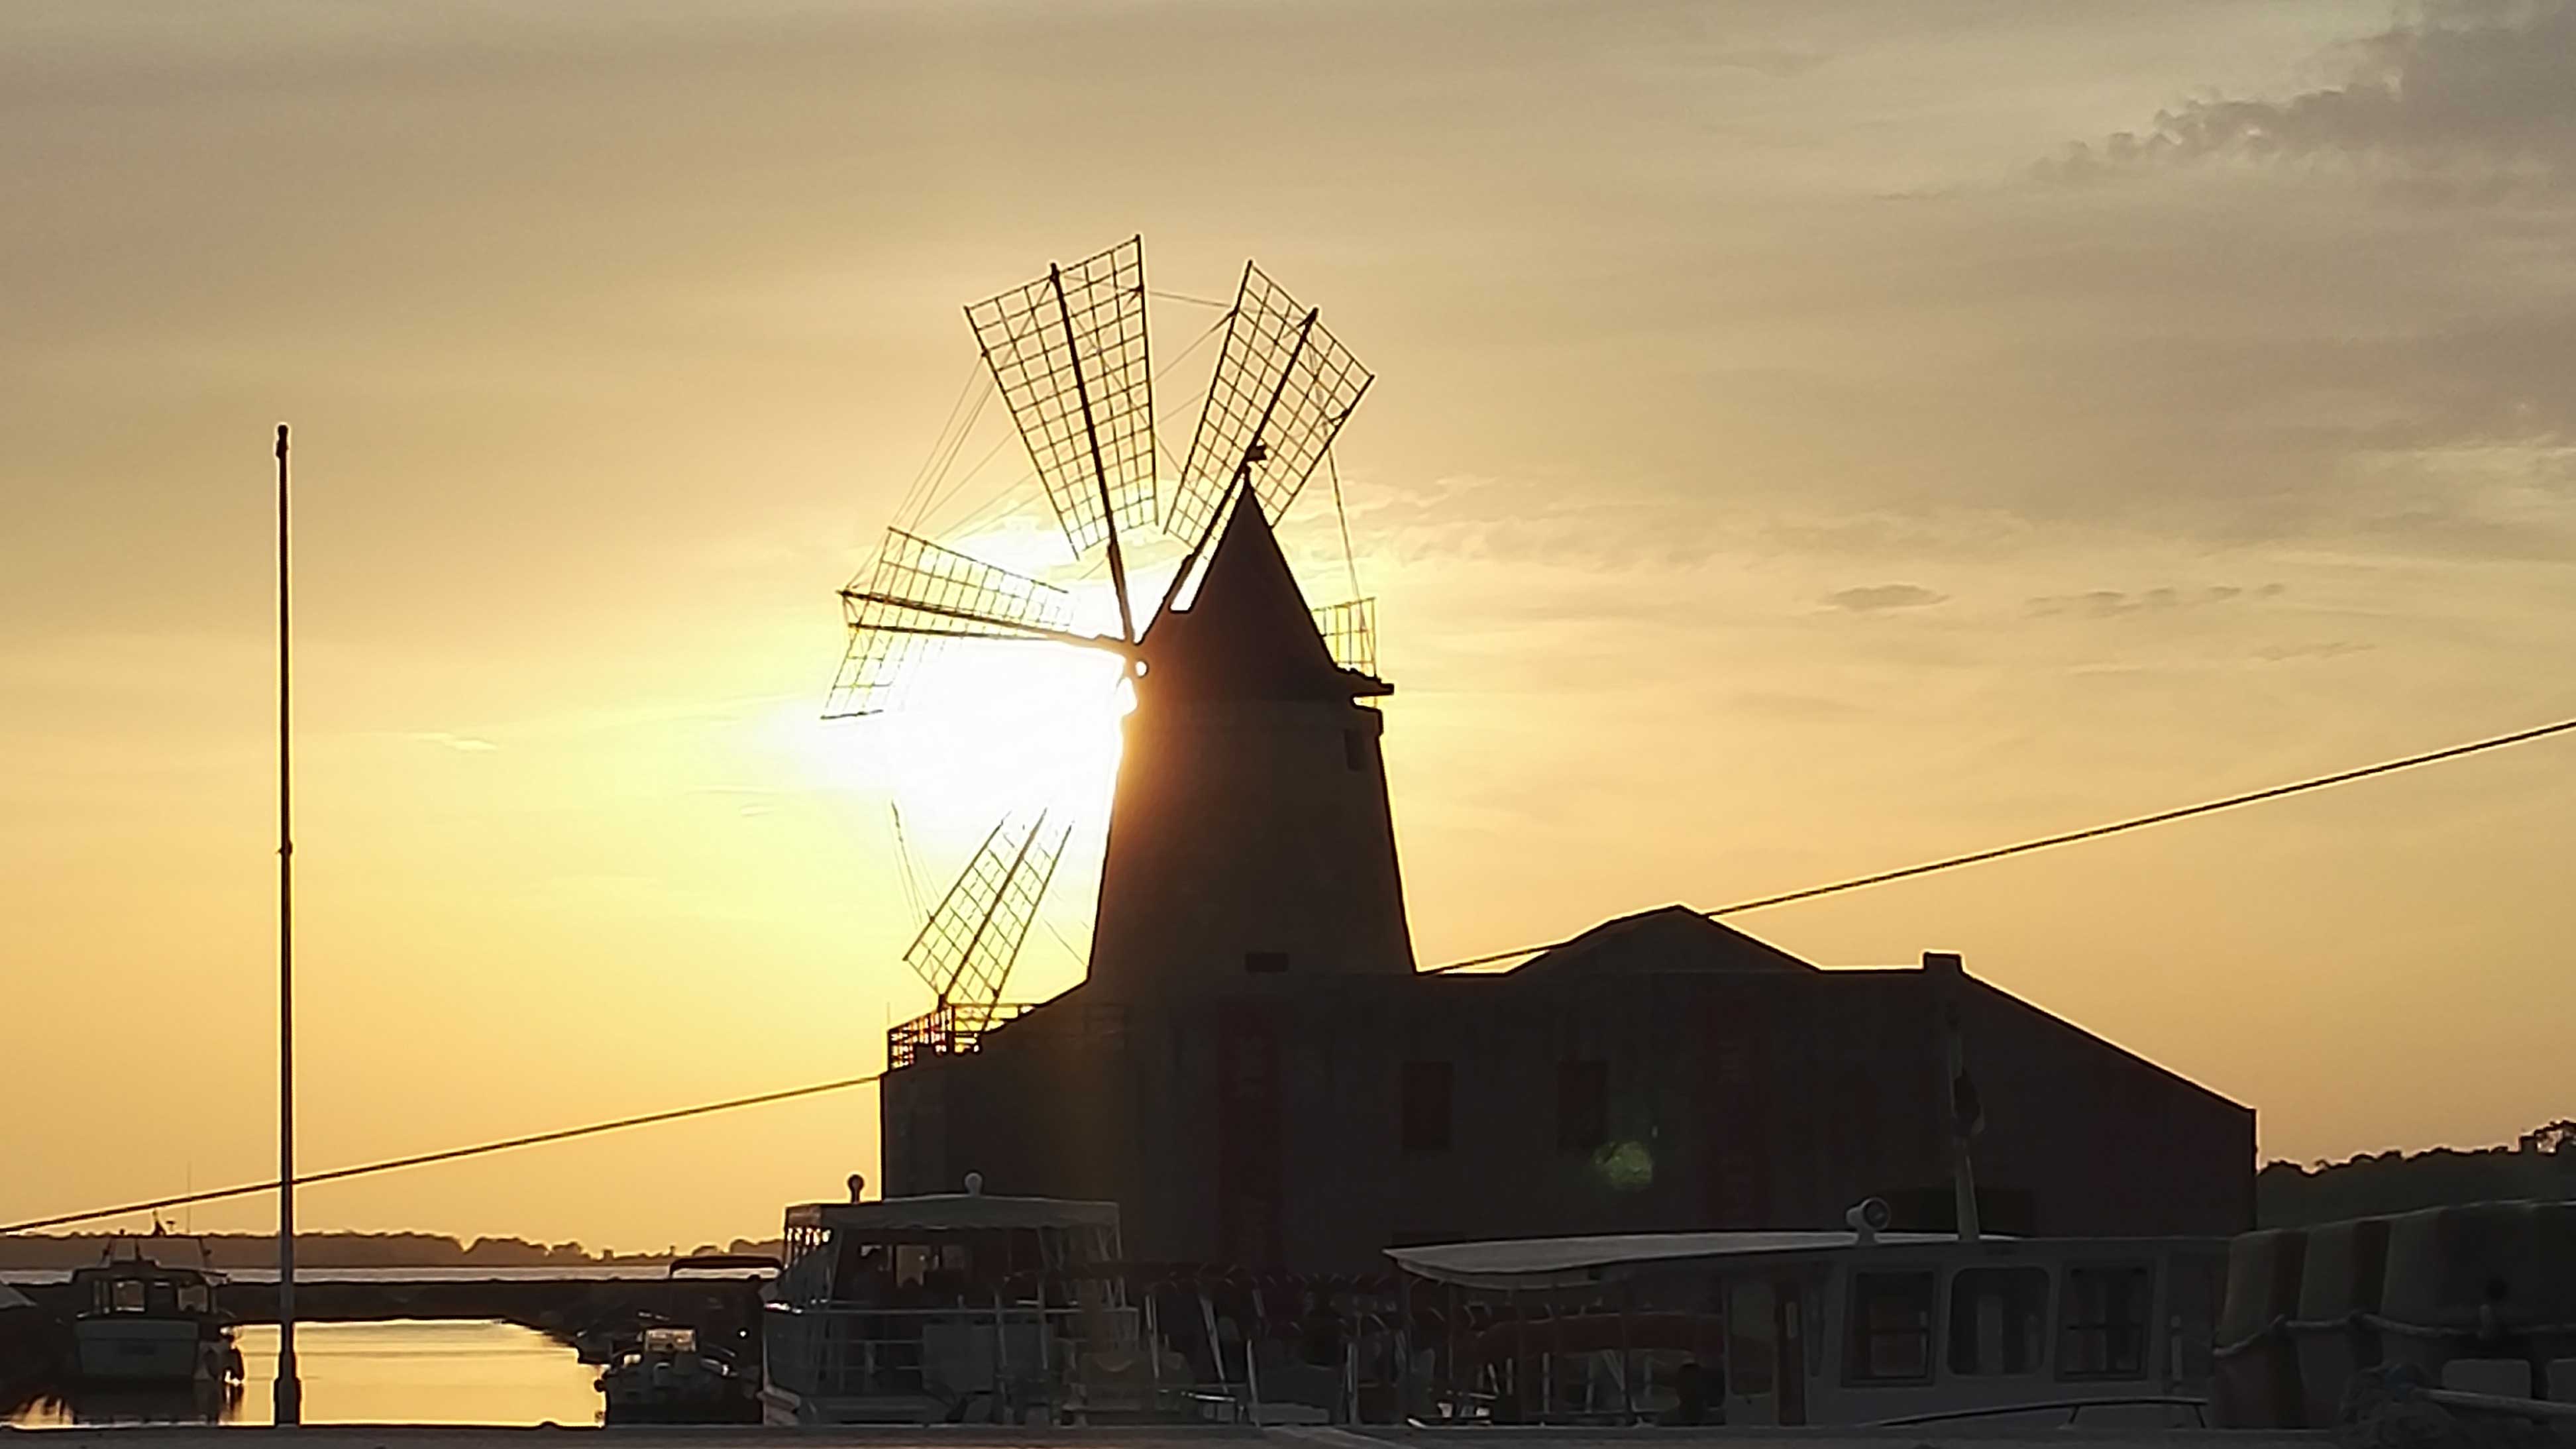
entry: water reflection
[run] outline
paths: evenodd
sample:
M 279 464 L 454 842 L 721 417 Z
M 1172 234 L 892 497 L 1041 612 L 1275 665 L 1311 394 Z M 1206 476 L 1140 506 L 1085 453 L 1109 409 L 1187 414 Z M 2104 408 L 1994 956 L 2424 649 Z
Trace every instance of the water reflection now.
M 572 1349 L 532 1329 L 500 1322 L 389 1321 L 360 1323 L 310 1323 L 299 1326 L 297 1339 L 305 1422 L 509 1425 L 597 1425 L 602 1414 L 595 1369 L 579 1362 Z M 231 1390 L 207 1387 L 140 1393 L 127 1387 L 102 1395 L 83 1389 L 67 1400 L 42 1400 L 11 1416 L 9 1422 L 26 1428 L 141 1421 L 271 1424 L 278 1335 L 273 1325 L 245 1325 L 235 1331 L 246 1369 L 246 1383 Z

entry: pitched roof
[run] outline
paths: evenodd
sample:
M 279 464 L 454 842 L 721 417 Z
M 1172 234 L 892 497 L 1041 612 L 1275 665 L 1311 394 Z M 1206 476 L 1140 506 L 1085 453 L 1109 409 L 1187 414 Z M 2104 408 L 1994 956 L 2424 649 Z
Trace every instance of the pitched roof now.
M 1525 962 L 1510 974 L 1573 972 L 1597 974 L 1629 974 L 1682 971 L 1815 971 L 1815 966 L 1678 904 L 1610 920 Z
M 1257 501 L 1248 491 L 1239 497 L 1204 569 L 1195 598 L 1187 609 L 1170 610 L 1150 624 L 1142 643 L 1150 694 L 1229 699 L 1344 699 L 1374 691 L 1372 681 L 1336 665 Z

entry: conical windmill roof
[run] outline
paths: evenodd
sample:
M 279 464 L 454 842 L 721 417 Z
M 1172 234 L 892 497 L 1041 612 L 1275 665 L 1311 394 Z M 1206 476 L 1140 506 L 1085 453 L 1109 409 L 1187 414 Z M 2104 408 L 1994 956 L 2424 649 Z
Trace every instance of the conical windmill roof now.
M 1247 490 L 1236 504 L 1213 550 L 1190 608 L 1165 613 L 1148 630 L 1142 642 L 1150 682 L 1144 688 L 1157 695 L 1228 699 L 1348 699 L 1359 693 L 1378 693 L 1371 680 L 1336 665 L 1256 498 Z

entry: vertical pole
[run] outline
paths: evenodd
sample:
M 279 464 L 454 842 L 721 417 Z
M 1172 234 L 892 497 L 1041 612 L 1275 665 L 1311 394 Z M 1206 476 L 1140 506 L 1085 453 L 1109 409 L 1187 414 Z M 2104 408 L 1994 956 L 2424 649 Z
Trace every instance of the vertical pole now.
M 1942 1034 L 1943 1078 L 1940 1099 L 1947 1128 L 1957 1237 L 1962 1241 L 1977 1242 L 1980 1231 L 1970 1146 L 1978 1113 L 1973 1088 L 1966 1075 L 1961 1020 L 1961 999 L 1965 993 L 1964 963 L 1957 953 L 1925 951 L 1921 966 L 1929 979 L 1930 993 Z
M 278 1426 L 300 1425 L 300 1381 L 295 1353 L 294 1089 L 293 1084 L 292 892 L 289 541 L 289 429 L 281 422 L 276 433 L 279 699 L 279 851 L 280 876 L 279 1063 L 280 1123 L 279 1129 L 278 1272 L 279 1357 L 274 1385 L 273 1418 Z

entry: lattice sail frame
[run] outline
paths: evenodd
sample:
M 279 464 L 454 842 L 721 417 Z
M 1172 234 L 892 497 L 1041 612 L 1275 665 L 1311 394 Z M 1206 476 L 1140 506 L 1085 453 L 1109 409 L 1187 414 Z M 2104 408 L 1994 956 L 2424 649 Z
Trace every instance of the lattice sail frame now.
M 1134 239 L 966 308 L 967 317 L 1077 559 L 1109 536 L 1111 515 L 1119 527 L 1142 532 L 1157 523 L 1158 495 L 1141 237 Z M 1101 507 L 1104 483 L 1111 513 Z
M 1371 597 L 1316 607 L 1312 611 L 1319 633 L 1323 636 L 1334 662 L 1341 667 L 1375 677 L 1377 664 L 1376 643 L 1375 599 Z
M 1018 953 L 1032 924 L 1071 833 L 1071 822 L 1050 823 L 1048 810 L 1026 820 L 1008 814 L 998 822 L 904 953 L 904 959 L 931 988 L 942 1005 L 973 1019 L 965 1024 L 978 1026 L 1000 1001 Z
M 1377 631 L 1374 597 L 1367 597 L 1313 608 L 1311 612 L 1335 664 L 1373 679 L 1377 677 Z M 1367 707 L 1378 707 L 1377 697 L 1362 695 L 1353 701 Z
M 1073 599 L 1067 591 L 932 543 L 900 529 L 890 529 L 870 572 L 841 592 L 850 642 L 826 703 L 826 720 L 882 713 L 902 706 L 923 663 L 942 640 L 958 638 L 1044 638 L 1071 625 Z
M 1316 311 L 1302 307 L 1253 263 L 1247 262 L 1223 347 L 1192 444 L 1162 523 L 1169 534 L 1196 543 L 1206 532 L 1250 453 L 1249 477 L 1270 518 L 1282 518 L 1372 381 L 1372 376 L 1322 324 Z

